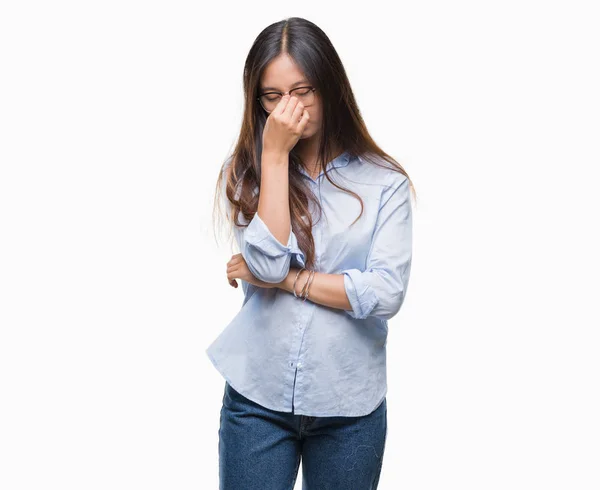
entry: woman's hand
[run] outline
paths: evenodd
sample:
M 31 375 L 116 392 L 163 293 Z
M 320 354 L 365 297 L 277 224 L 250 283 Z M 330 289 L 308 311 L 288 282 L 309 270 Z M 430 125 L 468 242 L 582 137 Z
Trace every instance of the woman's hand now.
M 235 278 L 240 279 L 259 287 L 268 288 L 277 287 L 277 284 L 265 282 L 257 279 L 250 271 L 241 253 L 233 255 L 229 262 L 227 264 L 227 277 L 230 285 L 235 288 L 239 287 Z
M 284 95 L 268 117 L 263 132 L 263 152 L 272 152 L 278 154 L 282 154 L 289 153 L 299 140 L 309 119 L 309 114 L 297 97 L 294 96 Z

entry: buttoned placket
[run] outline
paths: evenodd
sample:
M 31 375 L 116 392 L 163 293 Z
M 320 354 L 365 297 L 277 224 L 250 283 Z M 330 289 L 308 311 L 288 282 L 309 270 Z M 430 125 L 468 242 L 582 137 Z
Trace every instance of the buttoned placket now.
M 296 408 L 303 409 L 302 405 L 298 406 L 296 398 L 296 393 L 301 392 L 302 382 L 302 370 L 303 366 L 302 359 L 302 342 L 305 331 L 314 313 L 316 305 L 308 300 L 304 301 L 298 298 L 298 310 L 296 324 L 297 329 L 294 329 L 295 339 L 291 348 L 289 365 L 292 372 L 292 410 L 294 413 Z M 323 229 L 322 221 L 325 215 L 321 215 L 313 227 L 313 237 L 315 241 L 315 270 L 319 270 L 321 257 L 319 251 L 322 249 Z M 301 171 L 308 179 L 313 191 L 317 190 L 316 194 L 322 210 L 321 185 L 325 172 L 322 170 L 315 180 L 303 169 Z M 301 289 L 299 283 L 296 290 Z M 308 422 L 313 418 L 307 417 Z
M 291 359 L 288 364 L 293 371 L 292 390 L 292 409 L 294 412 L 296 408 L 302 409 L 301 400 L 300 401 L 300 407 L 296 398 L 296 394 L 301 391 L 303 377 L 302 376 L 303 361 L 302 348 L 304 333 L 312 318 L 316 305 L 308 300 L 298 299 L 297 318 L 294 331 L 295 341 L 292 345 L 291 352 Z M 320 221 L 313 226 L 313 237 L 315 241 L 315 259 L 316 265 L 315 270 L 318 270 L 320 263 L 320 243 L 322 236 Z M 316 181 L 306 173 L 314 193 L 316 187 L 319 201 L 321 204 L 320 185 L 321 177 L 323 173 L 318 176 Z M 305 283 L 299 280 L 297 286 L 296 291 L 301 290 L 301 286 Z M 307 273 L 302 275 L 307 279 L 310 277 Z

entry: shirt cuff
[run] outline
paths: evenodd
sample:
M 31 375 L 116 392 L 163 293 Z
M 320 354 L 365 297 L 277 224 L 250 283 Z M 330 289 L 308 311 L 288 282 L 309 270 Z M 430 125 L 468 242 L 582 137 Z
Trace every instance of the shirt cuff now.
M 364 273 L 357 269 L 349 269 L 341 272 L 344 276 L 344 285 L 352 310 L 344 310 L 348 314 L 354 318 L 361 319 L 367 318 L 379 301 L 374 289 L 366 281 Z
M 271 232 L 267 226 L 256 212 L 248 225 L 244 234 L 244 238 L 246 242 L 259 250 L 266 255 L 275 258 L 283 256 L 292 253 L 301 255 L 303 262 L 304 256 L 302 251 L 299 247 L 295 234 L 291 230 L 287 245 L 283 245 Z

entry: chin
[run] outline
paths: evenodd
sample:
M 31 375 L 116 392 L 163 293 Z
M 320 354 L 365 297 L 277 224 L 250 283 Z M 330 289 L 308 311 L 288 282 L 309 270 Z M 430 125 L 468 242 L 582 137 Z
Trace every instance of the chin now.
M 314 136 L 314 133 L 310 131 L 306 128 L 305 129 L 302 134 L 301 133 L 300 139 L 306 139 L 311 137 Z

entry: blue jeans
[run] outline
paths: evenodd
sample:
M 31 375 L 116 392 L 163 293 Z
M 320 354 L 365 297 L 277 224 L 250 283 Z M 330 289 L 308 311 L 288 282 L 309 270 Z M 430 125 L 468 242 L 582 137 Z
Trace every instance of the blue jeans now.
M 221 412 L 219 434 L 219 470 L 220 490 L 293 490 L 302 458 L 302 490 L 376 490 L 379 481 L 387 433 L 387 414 L 386 397 L 370 415 L 355 417 L 314 417 L 270 410 L 248 399 L 235 390 L 226 382 Z

